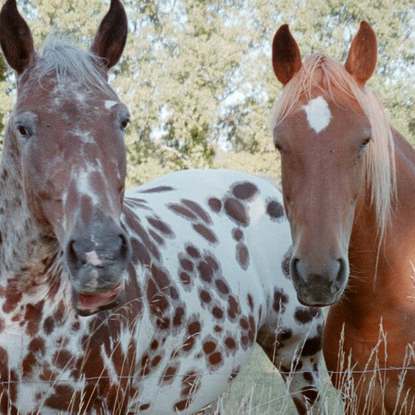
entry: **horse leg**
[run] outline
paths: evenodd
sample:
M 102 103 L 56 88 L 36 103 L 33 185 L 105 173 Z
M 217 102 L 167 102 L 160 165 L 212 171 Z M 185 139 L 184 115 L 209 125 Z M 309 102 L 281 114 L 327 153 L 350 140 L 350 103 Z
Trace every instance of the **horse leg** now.
M 299 414 L 323 414 L 324 410 L 320 406 L 319 394 L 320 388 L 320 364 L 322 360 L 321 343 L 321 325 L 318 330 L 314 327 L 308 332 L 308 336 L 303 334 L 297 335 L 291 335 L 291 331 L 261 329 L 257 340 L 273 364 L 279 371 L 288 387 L 291 396 Z M 291 336 L 286 342 L 282 340 L 287 337 L 289 332 Z

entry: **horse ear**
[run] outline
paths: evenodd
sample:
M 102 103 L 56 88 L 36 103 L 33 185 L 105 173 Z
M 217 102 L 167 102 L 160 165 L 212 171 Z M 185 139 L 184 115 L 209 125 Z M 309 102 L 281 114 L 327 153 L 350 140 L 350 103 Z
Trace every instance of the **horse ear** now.
M 16 0 L 7 0 L 0 12 L 0 43 L 5 57 L 9 65 L 20 75 L 34 60 L 35 54 L 32 35 L 29 27 L 23 17 L 19 14 L 16 3 Z
M 110 8 L 101 23 L 96 34 L 91 50 L 96 56 L 103 58 L 107 69 L 113 67 L 119 60 L 124 49 L 127 37 L 128 27 L 128 22 L 125 10 L 120 0 L 111 0 Z
M 294 75 L 301 69 L 302 64 L 300 51 L 296 41 L 290 32 L 288 25 L 284 23 L 274 35 L 272 46 L 272 61 L 274 72 L 278 80 L 284 85 L 289 82 Z
M 355 78 L 359 85 L 363 86 L 372 75 L 375 69 L 377 60 L 377 41 L 375 33 L 371 27 L 366 21 L 362 21 L 357 35 L 353 38 L 347 59 L 345 65 L 346 70 Z

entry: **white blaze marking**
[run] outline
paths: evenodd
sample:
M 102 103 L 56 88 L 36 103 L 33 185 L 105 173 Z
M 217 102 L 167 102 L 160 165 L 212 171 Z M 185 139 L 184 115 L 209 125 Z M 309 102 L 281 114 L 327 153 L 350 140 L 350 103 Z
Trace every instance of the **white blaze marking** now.
M 105 103 L 105 107 L 108 111 L 109 110 L 114 106 L 118 104 L 118 102 L 113 100 L 106 100 Z
M 98 266 L 102 265 L 102 262 L 95 250 L 93 251 L 88 252 L 84 255 L 86 255 L 86 259 L 88 263 L 94 266 Z
M 96 205 L 99 203 L 99 199 L 94 188 L 91 185 L 90 176 L 93 171 L 97 171 L 97 169 L 92 166 L 87 165 L 84 169 L 79 172 L 72 171 L 72 180 L 77 180 L 77 187 L 80 194 L 87 195 L 91 198 L 93 203 Z
M 307 119 L 310 126 L 317 134 L 323 130 L 329 125 L 331 118 L 331 113 L 328 105 L 325 99 L 321 96 L 320 96 L 309 101 L 303 108 L 306 113 Z

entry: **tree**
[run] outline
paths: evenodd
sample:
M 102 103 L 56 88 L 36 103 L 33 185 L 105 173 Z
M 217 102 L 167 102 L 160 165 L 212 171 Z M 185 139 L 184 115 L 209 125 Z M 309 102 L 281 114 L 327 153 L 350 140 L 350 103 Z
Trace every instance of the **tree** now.
M 270 61 L 272 36 L 280 24 L 289 23 L 304 55 L 319 50 L 343 62 L 351 39 L 361 20 L 367 19 L 375 29 L 379 42 L 379 63 L 376 75 L 369 85 L 378 92 L 390 113 L 395 126 L 415 143 L 415 115 L 413 111 L 415 92 L 415 38 L 412 32 L 415 10 L 412 0 L 350 0 L 345 3 L 339 0 L 282 0 L 275 4 L 261 0 L 146 0 L 138 5 L 135 0 L 124 0 L 129 18 L 131 31 L 123 59 L 114 71 L 113 85 L 132 112 L 132 122 L 127 137 L 131 182 L 140 182 L 174 169 L 215 166 L 242 169 L 261 174 L 277 174 L 278 166 L 277 155 L 272 147 L 269 123 L 272 104 L 281 89 L 273 74 Z M 85 0 L 38 0 L 36 7 L 25 0 L 18 4 L 29 20 L 39 45 L 52 27 L 75 37 L 87 48 L 109 3 L 92 0 L 85 6 Z M 4 67 L 0 66 L 0 84 L 1 120 L 10 108 L 13 91 L 10 75 L 4 73 Z

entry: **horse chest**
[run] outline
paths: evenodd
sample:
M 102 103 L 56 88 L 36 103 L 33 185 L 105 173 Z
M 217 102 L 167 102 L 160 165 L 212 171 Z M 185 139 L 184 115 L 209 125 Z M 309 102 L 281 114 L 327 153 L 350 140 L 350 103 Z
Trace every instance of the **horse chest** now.
M 402 367 L 413 364 L 413 358 L 410 351 L 415 341 L 415 333 L 412 326 L 413 314 L 408 310 L 390 309 L 381 313 L 375 311 L 361 314 L 358 320 L 359 324 L 353 324 L 354 319 L 350 317 L 349 309 L 339 304 L 331 308 L 326 324 L 324 339 L 325 345 L 324 349 L 328 370 L 338 370 L 340 355 L 339 349 L 348 356 L 350 353 L 357 368 L 363 369 L 367 367 Z M 344 329 L 344 336 L 340 335 Z
M 119 380 L 120 366 L 124 361 L 130 367 L 129 356 L 125 348 L 131 338 L 131 333 L 119 332 L 117 338 L 113 339 L 105 322 L 98 326 L 93 318 L 80 319 L 76 318 L 58 319 L 59 315 L 54 315 L 43 315 L 39 322 L 37 331 L 32 335 L 27 334 L 27 325 L 7 324 L 0 335 L 0 378 L 7 386 L 7 390 L 0 385 L 0 389 L 6 396 L 0 404 L 0 408 L 5 411 L 13 404 L 23 414 L 31 411 L 35 408 L 42 408 L 42 413 L 66 409 L 73 406 L 74 410 L 80 406 L 82 391 L 103 397 L 112 388 L 123 388 Z

